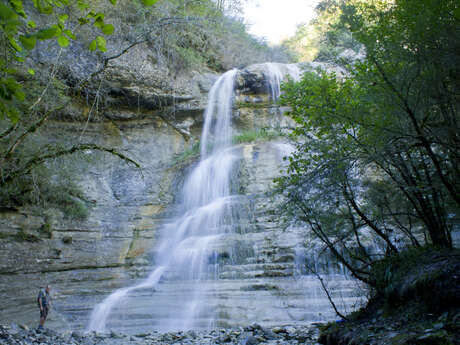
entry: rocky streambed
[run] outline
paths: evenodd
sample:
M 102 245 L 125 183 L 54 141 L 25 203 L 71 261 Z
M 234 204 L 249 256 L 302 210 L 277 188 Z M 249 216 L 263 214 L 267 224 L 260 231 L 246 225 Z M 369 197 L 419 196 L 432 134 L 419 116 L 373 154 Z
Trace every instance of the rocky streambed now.
M 183 331 L 162 333 L 158 332 L 144 333 L 129 335 L 115 332 L 105 333 L 94 333 L 84 334 L 80 332 L 61 334 L 49 329 L 41 331 L 24 327 L 0 325 L 0 345 L 6 345 L 86 345 L 129 345 L 142 345 L 147 344 L 151 345 L 168 344 L 238 344 L 245 345 L 264 344 L 268 345 L 283 344 L 304 344 L 317 345 L 318 331 L 316 325 L 292 326 L 265 328 L 253 323 L 251 326 L 229 329 L 216 329 L 204 331 Z

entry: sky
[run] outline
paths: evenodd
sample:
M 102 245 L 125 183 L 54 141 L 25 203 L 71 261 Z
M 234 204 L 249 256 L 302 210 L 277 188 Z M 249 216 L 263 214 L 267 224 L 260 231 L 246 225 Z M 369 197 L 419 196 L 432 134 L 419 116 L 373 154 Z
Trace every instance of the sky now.
M 283 39 L 293 35 L 298 24 L 303 23 L 307 23 L 314 17 L 314 9 L 319 0 L 248 0 L 244 7 L 244 16 L 247 23 L 251 24 L 249 31 L 252 34 L 259 37 L 265 37 L 269 43 L 278 44 Z

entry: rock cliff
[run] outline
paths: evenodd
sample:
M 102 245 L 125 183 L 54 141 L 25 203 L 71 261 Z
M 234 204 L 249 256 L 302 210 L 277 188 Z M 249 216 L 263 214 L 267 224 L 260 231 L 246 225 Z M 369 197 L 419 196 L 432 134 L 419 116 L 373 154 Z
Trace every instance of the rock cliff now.
M 35 326 L 37 320 L 36 293 L 41 285 L 49 283 L 53 286 L 54 306 L 48 325 L 58 330 L 85 329 L 91 309 L 113 290 L 128 285 L 145 276 L 154 264 L 152 260 L 159 227 L 174 216 L 175 196 L 186 172 L 198 156 L 197 145 L 201 131 L 202 117 L 208 91 L 216 77 L 213 73 L 192 74 L 172 82 L 168 81 L 168 71 L 159 70 L 146 51 L 139 47 L 109 66 L 103 73 L 105 103 L 96 122 L 86 111 L 86 122 L 81 122 L 86 106 L 77 101 L 65 109 L 60 121 L 52 121 L 44 128 L 50 141 L 60 138 L 72 142 L 92 142 L 126 152 L 142 166 L 141 170 L 132 167 L 111 156 L 88 153 L 71 165 L 72 177 L 84 192 L 89 204 L 89 217 L 82 221 L 70 220 L 59 210 L 28 208 L 0 210 L 0 295 L 4 302 L 0 314 L 0 323 L 15 322 Z M 269 193 L 284 164 L 282 158 L 292 149 L 280 135 L 290 123 L 283 115 L 284 109 L 272 104 L 273 91 L 267 88 L 267 75 L 264 65 L 257 65 L 238 72 L 233 116 L 236 137 L 241 155 L 237 170 L 241 199 L 241 212 L 236 232 L 228 235 L 216 248 L 219 267 L 219 282 L 211 282 L 213 294 L 209 307 L 218 313 L 218 326 L 236 326 L 257 321 L 265 325 L 291 324 L 329 319 L 333 316 L 316 280 L 302 270 L 301 260 L 305 258 L 303 244 L 307 235 L 304 229 L 295 228 L 277 215 L 278 199 Z M 155 291 L 146 292 L 158 312 L 153 317 L 144 302 L 146 297 L 134 301 L 127 316 L 123 314 L 111 326 L 127 329 L 162 328 L 158 321 L 167 309 L 169 313 L 182 305 L 174 302 L 174 292 L 178 287 L 164 283 Z M 354 283 L 340 276 L 329 288 L 344 300 L 355 300 Z M 87 71 L 77 62 L 74 67 L 66 70 L 68 80 L 81 80 Z M 35 57 L 46 62 L 47 55 Z M 91 92 L 97 92 L 96 85 L 91 85 Z

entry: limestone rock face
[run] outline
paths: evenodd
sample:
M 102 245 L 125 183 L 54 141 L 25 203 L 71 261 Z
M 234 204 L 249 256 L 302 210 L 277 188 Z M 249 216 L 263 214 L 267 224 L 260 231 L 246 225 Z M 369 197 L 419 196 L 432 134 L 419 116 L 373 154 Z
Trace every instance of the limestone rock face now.
M 177 111 L 188 112 L 200 116 L 206 105 L 207 93 L 217 77 L 215 73 L 193 71 L 181 74 L 177 74 L 163 64 L 158 64 L 156 53 L 148 44 L 141 44 L 133 47 L 116 59 L 110 59 L 105 67 L 104 59 L 119 55 L 128 44 L 114 40 L 108 47 L 108 51 L 102 55 L 90 52 L 82 43 L 72 41 L 70 49 L 63 50 L 54 42 L 39 42 L 38 49 L 34 49 L 29 63 L 34 67 L 47 66 L 56 64 L 59 76 L 69 85 L 74 86 L 84 84 L 84 92 L 92 96 L 98 95 L 103 100 L 99 105 L 99 118 L 115 120 L 129 120 L 150 117 L 154 111 L 161 111 L 163 117 L 175 122 L 174 116 Z M 62 111 L 61 117 L 67 117 L 80 120 L 85 119 L 85 110 L 81 105 L 75 104 Z
M 117 288 L 125 287 L 146 276 L 154 264 L 153 259 L 159 228 L 174 216 L 175 196 L 194 157 L 193 146 L 199 139 L 206 96 L 216 77 L 210 73 L 196 73 L 176 83 L 168 80 L 167 71 L 157 71 L 148 54 L 140 48 L 118 60 L 104 72 L 107 89 L 107 106 L 103 109 L 105 120 L 83 124 L 76 122 L 50 122 L 46 128 L 51 139 L 60 136 L 71 142 L 92 142 L 126 152 L 143 167 L 139 170 L 113 157 L 100 154 L 88 154 L 88 162 L 72 165 L 73 176 L 91 204 L 89 217 L 83 221 L 72 221 L 59 211 L 50 209 L 36 209 L 0 210 L 0 293 L 3 303 L 0 313 L 0 323 L 13 322 L 35 326 L 38 321 L 36 294 L 44 283 L 51 283 L 54 297 L 54 307 L 47 326 L 61 330 L 82 330 L 86 327 L 91 309 Z M 269 195 L 275 179 L 283 168 L 283 157 L 293 149 L 284 139 L 262 140 L 257 137 L 239 144 L 238 184 L 233 186 L 241 197 L 241 215 L 235 230 L 215 245 L 219 266 L 219 281 L 210 283 L 214 294 L 208 305 L 217 314 L 216 323 L 221 326 L 237 326 L 256 321 L 265 325 L 291 324 L 329 319 L 333 316 L 316 280 L 302 271 L 303 245 L 306 235 L 305 229 L 292 227 L 288 219 L 280 218 L 277 211 L 279 200 Z M 283 114 L 283 109 L 271 103 L 264 66 L 256 65 L 239 72 L 236 81 L 236 96 L 233 117 L 235 135 L 264 130 L 279 132 L 291 123 Z M 177 285 L 165 283 L 159 285 L 156 291 L 145 291 L 145 297 L 132 301 L 128 313 L 120 311 L 120 319 L 109 326 L 127 331 L 161 328 L 160 320 L 164 313 L 184 307 L 174 298 Z M 331 289 L 344 292 L 342 299 L 352 299 L 352 283 L 341 277 Z M 86 71 L 82 66 L 90 66 L 83 56 L 68 78 L 84 78 Z M 143 75 L 136 75 L 131 65 L 145 62 Z M 33 235 L 25 241 L 17 233 Z M 46 60 L 46 55 L 36 58 Z

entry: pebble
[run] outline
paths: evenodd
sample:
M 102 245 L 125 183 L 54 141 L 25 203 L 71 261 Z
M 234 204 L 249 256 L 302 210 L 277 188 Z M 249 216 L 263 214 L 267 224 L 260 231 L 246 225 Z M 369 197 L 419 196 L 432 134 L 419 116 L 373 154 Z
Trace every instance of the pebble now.
M 0 325 L 0 345 L 116 345 L 180 345 L 203 344 L 255 345 L 259 344 L 270 345 L 284 344 L 289 345 L 300 344 L 313 345 L 317 344 L 318 332 L 317 327 L 313 325 L 297 326 L 281 326 L 266 328 L 257 324 L 253 324 L 243 328 L 203 330 L 196 330 L 161 333 L 156 331 L 139 333 L 135 335 L 128 335 L 113 331 L 101 334 L 93 332 L 85 334 L 81 332 L 75 331 L 67 335 L 61 334 L 49 329 L 41 331 L 30 329 Z

